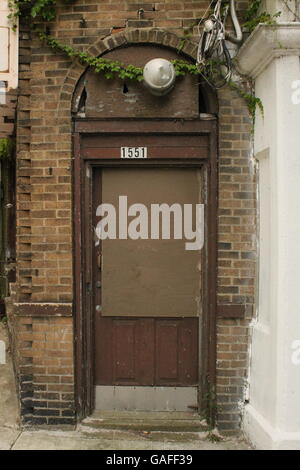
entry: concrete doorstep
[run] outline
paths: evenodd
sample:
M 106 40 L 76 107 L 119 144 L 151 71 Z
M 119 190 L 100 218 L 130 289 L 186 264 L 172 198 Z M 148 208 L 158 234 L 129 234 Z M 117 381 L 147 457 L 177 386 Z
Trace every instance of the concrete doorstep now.
M 0 341 L 4 341 L 5 349 L 4 359 L 0 365 L 0 450 L 246 450 L 250 448 L 243 439 L 224 439 L 216 431 L 212 432 L 208 430 L 206 426 L 196 422 L 193 416 L 187 418 L 182 414 L 172 415 L 171 419 L 167 419 L 165 413 L 149 413 L 147 423 L 145 419 L 145 414 L 131 413 L 116 414 L 107 412 L 103 415 L 98 413 L 87 419 L 74 430 L 48 430 L 20 429 L 19 422 L 18 403 L 16 395 L 16 390 L 6 325 L 0 322 Z

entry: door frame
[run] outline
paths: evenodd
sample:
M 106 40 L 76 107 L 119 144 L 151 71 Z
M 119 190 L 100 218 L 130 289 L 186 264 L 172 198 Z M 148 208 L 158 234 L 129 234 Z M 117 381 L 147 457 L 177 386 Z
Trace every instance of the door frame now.
M 93 371 L 93 342 L 92 327 L 93 317 L 91 295 L 88 295 L 91 287 L 92 271 L 90 259 L 91 253 L 91 239 L 86 221 L 90 220 L 91 206 L 91 169 L 95 166 L 109 166 L 132 165 L 133 161 L 119 160 L 111 153 L 105 158 L 95 154 L 86 155 L 82 148 L 83 138 L 91 135 L 119 137 L 123 136 L 170 136 L 173 140 L 182 136 L 206 136 L 209 144 L 207 154 L 198 158 L 159 158 L 135 161 L 134 165 L 197 167 L 204 167 L 206 191 L 206 204 L 209 209 L 206 214 L 206 225 L 204 255 L 203 298 L 203 309 L 202 324 L 199 324 L 199 336 L 201 340 L 199 351 L 199 411 L 213 425 L 215 417 L 216 351 L 216 300 L 217 278 L 217 221 L 218 179 L 217 164 L 218 160 L 217 123 L 216 119 L 208 120 L 179 120 L 163 119 L 159 120 L 141 119 L 75 119 L 73 124 L 73 259 L 74 299 L 73 303 L 74 319 L 75 383 L 75 395 L 77 418 L 82 419 L 92 413 L 94 400 Z

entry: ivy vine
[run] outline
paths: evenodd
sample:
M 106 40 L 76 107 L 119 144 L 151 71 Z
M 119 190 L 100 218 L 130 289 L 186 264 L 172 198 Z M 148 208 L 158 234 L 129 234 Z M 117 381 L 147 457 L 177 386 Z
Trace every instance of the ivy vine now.
M 136 80 L 140 82 L 143 80 L 143 68 L 130 65 L 125 65 L 118 61 L 114 61 L 107 59 L 95 57 L 91 56 L 85 52 L 81 52 L 69 46 L 62 44 L 56 39 L 44 33 L 39 32 L 40 39 L 46 43 L 50 47 L 57 51 L 65 53 L 69 58 L 78 58 L 81 64 L 92 67 L 96 73 L 103 73 L 105 78 L 110 79 L 117 77 L 123 80 L 126 79 Z M 247 92 L 240 86 L 231 80 L 229 83 L 230 88 L 237 92 L 246 102 L 250 114 L 254 122 L 257 108 L 260 110 L 263 116 L 263 105 L 261 99 Z M 205 69 L 200 70 L 198 66 L 182 60 L 171 60 L 172 63 L 175 69 L 177 76 L 185 76 L 186 74 L 197 75 L 205 74 Z
M 283 2 L 288 11 L 294 16 L 294 20 L 292 21 L 299 22 L 300 20 L 299 9 L 299 5 L 296 4 L 295 7 L 294 11 L 288 3 L 289 0 L 283 0 Z
M 13 146 L 11 139 L 7 138 L 0 138 L 0 160 L 6 160 L 10 158 L 12 154 Z
M 262 117 L 264 118 L 264 109 L 263 104 L 260 98 L 254 95 L 254 93 L 250 93 L 246 92 L 243 88 L 236 83 L 230 80 L 229 85 L 229 86 L 232 90 L 236 91 L 239 96 L 244 99 L 247 105 L 249 113 L 251 116 L 253 124 L 255 123 L 257 108 L 260 112 Z
M 57 51 L 62 52 L 72 59 L 77 58 L 81 64 L 92 67 L 96 73 L 102 73 L 106 79 L 111 79 L 117 77 L 123 80 L 126 79 L 141 81 L 143 80 L 143 68 L 132 65 L 126 65 L 121 62 L 92 56 L 85 52 L 82 52 L 62 43 L 49 35 L 42 32 L 38 32 L 39 38 L 47 44 L 51 48 Z M 198 75 L 200 72 L 199 68 L 195 65 L 182 60 L 171 60 L 172 63 L 175 69 L 177 76 L 187 74 Z
M 34 18 L 38 16 L 43 20 L 48 22 L 54 20 L 56 17 L 56 10 L 57 0 L 9 0 L 8 3 L 10 11 L 8 17 L 14 30 L 17 26 L 17 21 L 19 17 Z M 72 0 L 63 0 L 67 3 L 71 3 Z
M 35 18 L 39 16 L 41 19 L 47 22 L 54 20 L 56 17 L 56 12 L 57 0 L 9 0 L 8 2 L 11 13 L 9 14 L 9 18 L 16 29 L 17 19 L 21 16 L 31 18 Z M 252 32 L 259 23 L 272 24 L 276 23 L 276 19 L 281 15 L 281 11 L 272 15 L 264 11 L 260 13 L 262 2 L 262 0 L 251 0 L 245 13 L 244 18 L 243 28 L 250 32 Z M 286 6 L 296 17 L 296 13 L 291 10 L 286 0 L 283 0 Z M 64 0 L 64 4 L 70 4 L 75 0 Z M 224 6 L 229 3 L 229 0 L 224 0 Z
M 36 29 L 33 23 L 33 28 L 37 33 L 40 39 L 55 51 L 62 52 L 72 59 L 78 59 L 81 64 L 91 67 L 97 73 L 102 73 L 106 79 L 112 79 L 117 77 L 123 80 L 128 79 L 140 82 L 143 80 L 143 69 L 130 64 L 126 65 L 121 62 L 103 58 L 104 57 L 94 57 L 85 52 L 79 51 L 68 45 L 64 44 L 55 38 L 44 32 Z M 54 20 L 56 16 L 56 12 L 57 0 L 9 0 L 10 12 L 9 18 L 14 28 L 16 28 L 18 18 L 22 16 L 31 20 L 37 17 L 46 22 Z M 250 32 L 261 22 L 269 24 L 273 24 L 280 13 L 273 15 L 264 12 L 260 14 L 261 0 L 252 0 L 246 10 L 244 27 Z M 241 97 L 245 99 L 250 114 L 254 121 L 257 108 L 263 113 L 263 105 L 260 99 L 252 94 L 247 92 L 239 85 L 230 81 L 229 86 L 237 92 Z M 177 76 L 183 76 L 187 74 L 196 75 L 205 75 L 205 67 L 200 69 L 197 65 L 179 59 L 172 61 Z M 70 3 L 75 0 L 64 0 L 65 4 Z
M 253 32 L 257 25 L 261 23 L 266 24 L 276 24 L 276 20 L 281 14 L 281 12 L 277 12 L 272 15 L 266 12 L 265 11 L 261 12 L 262 0 L 252 0 L 249 4 L 244 16 L 244 21 L 243 28 L 250 33 Z

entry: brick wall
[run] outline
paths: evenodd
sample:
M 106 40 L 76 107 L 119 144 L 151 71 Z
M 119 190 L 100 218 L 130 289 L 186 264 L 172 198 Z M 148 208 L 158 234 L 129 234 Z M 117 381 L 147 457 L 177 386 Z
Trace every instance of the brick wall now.
M 73 301 L 72 252 L 72 200 L 71 169 L 72 165 L 71 100 L 77 82 L 84 69 L 61 54 L 54 53 L 35 37 L 31 37 L 27 25 L 22 25 L 20 33 L 20 93 L 18 105 L 17 153 L 17 275 L 15 304 L 30 303 L 41 304 L 41 314 L 30 317 L 18 310 L 15 333 L 20 365 L 19 380 L 21 393 L 27 388 L 30 406 L 22 411 L 24 423 L 74 422 L 73 411 L 74 407 L 72 363 L 72 319 L 64 315 L 64 305 Z M 233 319 L 229 308 L 218 317 L 217 408 L 218 423 L 223 430 L 233 431 L 238 428 L 240 420 L 240 404 L 243 400 L 244 383 L 247 371 L 248 324 L 253 307 L 255 263 L 255 174 L 251 159 L 251 125 L 245 102 L 228 88 L 219 92 L 219 142 L 220 146 L 219 215 L 218 303 L 223 307 L 228 305 L 243 306 L 244 318 Z M 50 23 L 50 33 L 64 42 L 95 54 L 111 49 L 124 38 L 130 42 L 148 41 L 150 37 L 165 45 L 179 43 L 184 33 L 195 34 L 197 22 L 207 8 L 208 1 L 165 1 L 149 4 L 133 1 L 79 1 L 59 9 L 57 21 Z M 190 38 L 183 43 L 183 51 L 192 56 L 195 52 L 195 46 Z M 42 303 L 55 303 L 55 314 L 43 313 Z M 238 1 L 239 11 L 243 10 L 248 2 Z M 28 362 L 28 373 L 23 373 L 23 360 Z M 138 8 L 143 8 L 145 12 L 139 20 L 137 13 Z
M 239 428 L 247 378 L 248 356 L 249 322 L 252 316 L 254 300 L 256 253 L 256 191 L 255 168 L 251 156 L 251 134 L 252 126 L 245 103 L 229 89 L 222 89 L 219 95 L 220 108 L 219 113 L 220 132 L 219 149 L 219 201 L 218 230 L 219 234 L 218 243 L 218 301 L 220 305 L 229 304 L 245 306 L 245 319 L 219 319 L 217 325 L 217 370 L 218 422 L 220 427 L 225 431 Z
M 12 89 L 8 90 L 1 87 L 0 94 L 0 138 L 5 138 L 13 136 L 14 132 L 15 116 L 15 112 L 17 97 L 17 91 Z
M 15 371 L 18 378 L 18 390 L 20 401 L 20 412 L 22 423 L 30 426 L 39 425 L 52 425 L 57 426 L 72 425 L 75 421 L 74 386 L 73 343 L 73 324 L 71 318 L 56 317 L 52 318 L 34 317 L 22 315 L 16 315 L 16 309 L 11 297 L 7 303 L 7 310 L 9 322 L 9 328 L 11 335 L 11 343 L 14 354 L 14 361 Z

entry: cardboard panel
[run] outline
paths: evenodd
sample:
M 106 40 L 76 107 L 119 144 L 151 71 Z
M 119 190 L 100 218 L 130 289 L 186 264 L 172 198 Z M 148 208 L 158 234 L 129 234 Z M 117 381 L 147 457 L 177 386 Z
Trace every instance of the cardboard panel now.
M 201 311 L 201 251 L 187 251 L 185 246 L 186 240 L 173 240 L 174 228 L 173 219 L 171 215 L 171 240 L 161 239 L 160 231 L 160 239 L 118 240 L 102 240 L 102 316 L 135 317 L 197 317 Z M 118 216 L 119 196 L 128 196 L 128 207 L 137 203 L 143 203 L 148 209 L 148 227 L 150 236 L 151 222 L 151 204 L 160 204 L 164 203 L 170 205 L 177 203 L 183 208 L 183 204 L 201 204 L 201 171 L 197 169 L 145 168 L 132 168 L 128 169 L 108 168 L 103 170 L 102 181 L 102 202 L 113 204 Z M 128 222 L 132 221 L 135 217 L 128 217 Z M 192 207 L 195 221 L 195 206 Z M 120 229 L 117 223 L 117 236 Z

